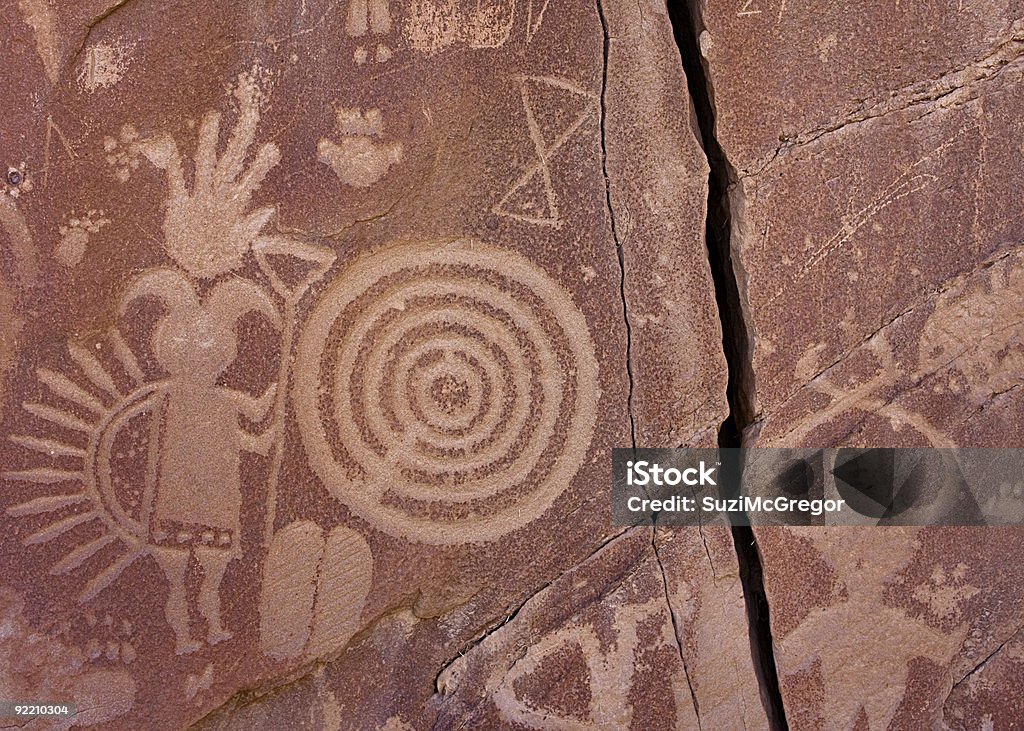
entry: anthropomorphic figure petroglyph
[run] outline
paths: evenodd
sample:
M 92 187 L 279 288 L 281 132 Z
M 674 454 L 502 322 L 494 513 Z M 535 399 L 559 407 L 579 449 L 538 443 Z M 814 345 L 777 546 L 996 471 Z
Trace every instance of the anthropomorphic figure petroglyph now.
M 179 654 L 200 647 L 190 634 L 185 582 L 190 557 L 197 557 L 204 575 L 196 604 L 208 625 L 208 641 L 212 644 L 231 637 L 221 621 L 219 587 L 229 562 L 239 555 L 239 536 L 242 501 L 239 471 L 242 451 L 268 454 L 276 436 L 271 429 L 256 437 L 239 424 L 239 416 L 261 421 L 274 402 L 276 383 L 259 396 L 217 385 L 217 379 L 236 358 L 238 343 L 234 329 L 241 316 L 256 311 L 279 328 L 281 319 L 269 295 L 252 282 L 238 278 L 219 283 L 202 300 L 192 280 L 212 279 L 239 267 L 274 210 L 268 207 L 249 213 L 249 199 L 281 155 L 273 143 L 261 145 L 247 170 L 244 164 L 259 120 L 258 91 L 251 76 L 242 75 L 236 93 L 240 106 L 238 122 L 221 157 L 216 156 L 220 114 L 209 112 L 201 123 L 192 188 L 187 187 L 177 146 L 168 136 L 145 144 L 141 150 L 150 161 L 167 172 L 170 191 L 164 226 L 166 250 L 186 274 L 170 268 L 145 272 L 130 287 L 123 300 L 122 309 L 141 297 L 156 297 L 167 309 L 150 337 L 155 359 L 171 375 L 163 399 L 159 475 L 150 526 L 152 551 L 171 584 L 165 615 L 174 630 Z
M 242 498 L 239 470 L 242 450 L 267 455 L 275 437 L 269 430 L 256 437 L 239 424 L 240 415 L 254 421 L 262 420 L 271 407 L 277 384 L 273 384 L 259 397 L 217 385 L 217 379 L 236 358 L 238 342 L 233 329 L 241 315 L 255 310 L 274 323 L 279 318 L 268 295 L 251 283 L 236 279 L 218 285 L 205 301 L 200 301 L 188 280 L 175 270 L 163 269 L 147 273 L 138 278 L 125 297 L 125 306 L 141 297 L 157 297 L 168 309 L 151 335 L 155 358 L 170 375 L 169 384 L 163 393 L 162 436 L 159 445 L 159 475 L 150 525 L 151 550 L 171 584 L 165 614 L 175 633 L 178 653 L 199 649 L 189 632 L 185 580 L 190 557 L 195 555 L 204 571 L 197 606 L 208 625 L 208 641 L 212 644 L 232 637 L 221 623 L 219 587 L 229 562 L 240 554 L 239 539 Z
M 273 207 L 252 209 L 249 200 L 281 156 L 273 142 L 257 146 L 249 160 L 259 122 L 261 94 L 254 73 L 241 75 L 233 93 L 238 102 L 237 121 L 219 155 L 220 114 L 209 112 L 200 124 L 194 164 L 183 163 L 177 142 L 167 135 L 149 139 L 132 130 L 121 137 L 131 154 L 165 171 L 168 180 L 162 247 L 175 265 L 146 270 L 129 284 L 119 303 L 122 322 L 145 311 L 157 316 L 151 329 L 139 332 L 146 344 L 126 341 L 116 325 L 99 344 L 69 343 L 68 352 L 78 369 L 65 374 L 41 367 L 37 372 L 42 387 L 57 403 L 24 402 L 23 409 L 42 421 L 47 433 L 17 435 L 12 441 L 30 451 L 48 456 L 50 464 L 5 472 L 1 476 L 23 484 L 78 483 L 77 492 L 28 500 L 7 510 L 12 517 L 58 516 L 22 541 L 27 547 L 63 538 L 76 526 L 103 524 L 101 536 L 72 536 L 79 542 L 51 567 L 55 575 L 76 571 L 94 574 L 77 597 L 80 603 L 91 601 L 140 558 L 152 555 L 170 584 L 163 612 L 173 632 L 178 655 L 202 648 L 191 627 L 190 566 L 194 560 L 202 571 L 193 607 L 206 624 L 206 641 L 212 645 L 232 637 L 222 615 L 220 588 L 230 563 L 241 555 L 243 452 L 272 456 L 266 494 L 264 547 L 285 576 L 309 556 L 297 555 L 288 530 L 274 543 L 276 491 L 283 453 L 281 444 L 298 302 L 335 261 L 333 251 L 261 231 L 274 213 Z M 240 354 L 239 320 L 252 313 L 283 333 L 278 377 L 262 385 L 228 387 L 220 380 Z M 236 273 L 247 262 L 256 264 L 268 281 L 258 283 Z M 148 423 L 147 449 L 120 448 L 140 436 L 131 430 Z M 334 600 L 319 625 L 337 628 L 337 608 L 353 604 Z M 132 474 L 124 454 L 142 455 L 143 474 Z M 48 431 L 52 427 L 86 436 L 87 446 Z M 330 536 L 314 547 L 317 555 L 332 548 Z M 362 599 L 342 619 L 357 621 Z M 270 571 L 264 585 L 275 585 L 281 577 Z M 92 558 L 116 543 L 102 558 L 106 566 Z M 325 593 L 337 593 L 327 576 Z M 61 459 L 80 462 L 74 470 Z M 296 263 L 303 274 L 292 277 Z M 73 514 L 58 514 L 75 505 Z M 0 199 L 0 225 L 5 210 Z

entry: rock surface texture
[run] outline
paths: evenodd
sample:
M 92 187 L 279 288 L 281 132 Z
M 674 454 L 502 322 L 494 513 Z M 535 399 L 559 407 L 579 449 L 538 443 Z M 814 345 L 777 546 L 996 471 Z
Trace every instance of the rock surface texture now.
M 1024 128 L 1024 5 L 1012 2 L 812 3 L 760 0 L 705 6 L 697 23 L 708 83 L 713 90 L 721 171 L 728 179 L 728 238 L 739 297 L 734 368 L 743 375 L 740 403 L 746 443 L 767 446 L 1024 446 L 1022 306 L 1024 220 L 1020 214 Z M 783 705 L 791 728 L 1016 728 L 1024 719 L 1020 632 L 1024 624 L 1024 568 L 1018 558 L 1024 535 L 1014 528 L 778 529 L 756 530 L 771 620 L 769 628 Z
M 1019 193 L 1024 179 L 1024 4 L 1003 0 L 869 1 L 731 0 L 727 2 L 504 0 L 315 0 L 183 2 L 14 0 L 1 7 L 0 239 L 0 700 L 76 701 L 79 712 L 51 727 L 265 729 L 1005 729 L 1024 723 L 1024 535 L 1004 529 L 612 528 L 608 461 L 612 447 L 913 445 L 1024 446 L 1024 261 Z
M 742 591 L 726 528 L 680 537 L 612 531 L 605 490 L 607 450 L 635 439 L 712 445 L 725 412 L 726 367 L 704 239 L 707 164 L 689 123 L 689 103 L 668 14 L 656 5 L 577 10 L 560 3 L 329 2 L 180 4 L 109 3 L 71 9 L 43 0 L 24 0 L 3 7 L 4 46 L 17 72 L 3 78 L 10 115 L 0 127 L 8 184 L 3 192 L 4 551 L 4 630 L 0 698 L 77 699 L 83 712 L 65 724 L 175 728 L 197 722 L 240 727 L 423 728 L 486 716 L 494 724 L 692 727 L 700 712 L 754 728 L 765 723 L 744 631 Z M 711 624 L 728 615 L 739 640 L 719 645 Z M 510 641 L 527 653 L 517 662 L 496 655 Z

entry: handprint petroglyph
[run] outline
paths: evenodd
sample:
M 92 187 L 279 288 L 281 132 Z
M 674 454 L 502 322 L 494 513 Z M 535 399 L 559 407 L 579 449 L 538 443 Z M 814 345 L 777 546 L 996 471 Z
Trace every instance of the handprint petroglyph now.
M 384 177 L 392 166 L 402 161 L 404 146 L 400 143 L 384 143 L 373 140 L 383 135 L 383 116 L 380 110 L 340 109 L 337 113 L 337 131 L 343 136 L 339 143 L 327 138 L 321 139 L 317 147 L 320 161 L 330 166 L 343 184 L 358 188 L 370 187 Z
M 259 106 L 260 95 L 254 77 L 243 73 L 235 92 L 240 108 L 238 120 L 222 155 L 216 154 L 221 118 L 220 112 L 208 112 L 201 123 L 196 153 L 192 186 L 187 184 L 177 143 L 168 135 L 141 145 L 141 151 L 156 166 L 166 171 L 169 185 L 168 208 L 163 227 L 168 254 L 188 273 L 201 278 L 211 278 L 237 268 L 266 224 L 274 216 L 274 207 L 267 206 L 251 211 L 250 202 L 253 194 L 280 160 L 280 151 L 274 143 L 265 143 L 258 148 L 251 164 L 247 168 L 245 162 L 254 141 L 260 117 Z

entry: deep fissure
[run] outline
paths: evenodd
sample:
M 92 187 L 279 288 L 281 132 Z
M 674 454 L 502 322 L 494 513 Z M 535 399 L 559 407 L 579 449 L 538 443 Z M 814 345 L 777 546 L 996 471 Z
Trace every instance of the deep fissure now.
M 623 246 L 619 236 L 612 199 L 611 185 L 607 165 L 607 140 L 606 131 L 607 107 L 606 100 L 610 47 L 611 40 L 607 20 L 601 0 L 595 0 L 596 9 L 602 27 L 603 39 L 603 54 L 600 102 L 600 135 L 602 172 L 604 181 L 606 204 L 613 240 L 615 244 L 620 277 L 619 285 L 626 339 L 625 365 L 628 379 L 627 412 L 629 420 L 631 446 L 634 451 L 637 447 L 635 418 L 633 409 L 634 397 L 634 377 L 632 363 L 632 327 L 627 306 L 625 264 Z
M 754 385 L 750 338 L 732 255 L 732 240 L 735 212 L 731 192 L 738 178 L 715 133 L 716 110 L 712 84 L 700 52 L 700 37 L 704 27 L 699 0 L 666 0 L 684 71 L 700 140 L 710 168 L 705 237 L 723 335 L 723 349 L 728 369 L 727 392 L 729 414 L 719 430 L 718 441 L 720 448 L 742 447 L 744 433 L 754 421 Z M 753 529 L 741 519 L 734 522 L 731 528 L 745 601 L 752 659 L 760 687 L 760 695 L 772 729 L 788 729 L 775 658 L 768 601 L 764 586 L 761 558 Z M 737 478 L 741 466 L 735 460 L 723 459 L 723 478 L 731 471 Z

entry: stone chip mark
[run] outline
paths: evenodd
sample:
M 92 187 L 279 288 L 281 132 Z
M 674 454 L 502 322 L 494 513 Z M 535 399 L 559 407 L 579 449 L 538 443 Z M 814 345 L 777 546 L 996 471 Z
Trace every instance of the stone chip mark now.
M 36 51 L 43 65 L 49 83 L 53 85 L 57 83 L 60 72 L 60 39 L 58 34 L 55 14 L 47 0 L 19 0 L 18 7 L 25 21 L 32 29 L 35 35 Z
M 280 328 L 280 315 L 270 293 L 240 277 L 219 281 L 200 295 L 199 281 L 213 279 L 240 267 L 274 208 L 248 211 L 251 196 L 280 157 L 272 142 L 260 146 L 250 167 L 244 163 L 255 140 L 261 94 L 255 72 L 241 75 L 235 90 L 240 114 L 223 153 L 218 155 L 219 115 L 212 111 L 203 118 L 191 186 L 186 185 L 179 148 L 169 135 L 137 143 L 141 154 L 167 173 L 169 189 L 163 248 L 178 267 L 162 267 L 143 272 L 130 283 L 121 298 L 120 317 L 134 307 L 159 302 L 163 311 L 148 336 L 154 360 L 163 370 L 162 376 L 147 376 L 135 353 L 115 327 L 96 354 L 77 344 L 69 344 L 69 354 L 85 378 L 40 367 L 36 377 L 49 395 L 46 401 L 22 405 L 37 420 L 38 435 L 15 435 L 17 445 L 50 458 L 51 463 L 5 473 L 8 480 L 62 491 L 48 501 L 33 500 L 11 508 L 8 514 L 41 524 L 37 516 L 55 514 L 25 540 L 32 546 L 72 536 L 76 545 L 53 565 L 52 573 L 94 573 L 78 597 L 84 604 L 109 587 L 137 560 L 150 555 L 162 569 L 170 589 L 164 609 L 179 655 L 202 647 L 189 628 L 191 607 L 206 620 L 209 645 L 233 636 L 221 622 L 220 584 L 229 563 L 240 554 L 241 477 L 239 472 L 242 452 L 268 453 L 274 444 L 278 423 L 256 435 L 240 425 L 240 417 L 260 421 L 275 401 L 276 383 L 256 395 L 218 385 L 216 380 L 238 355 L 237 321 L 253 311 Z M 195 558 L 204 571 L 197 598 L 185 591 L 189 562 Z M 133 440 L 144 445 L 142 449 L 120 448 Z
M 260 115 L 261 92 L 254 72 L 240 75 L 235 93 L 240 106 L 239 117 L 222 154 L 217 155 L 221 113 L 209 112 L 203 117 L 196 150 L 194 183 L 190 188 L 186 185 L 180 152 L 175 141 L 166 135 L 140 145 L 141 152 L 156 166 L 167 173 L 169 198 L 164 224 L 165 246 L 177 264 L 189 274 L 202 278 L 211 278 L 238 268 L 253 242 L 274 214 L 275 209 L 269 205 L 250 212 L 249 205 L 252 196 L 280 160 L 280 150 L 272 141 L 260 145 L 251 164 L 246 168 L 245 161 L 254 142 Z
M 737 16 L 749 16 L 761 14 L 762 10 L 755 7 L 757 0 L 746 0 L 742 6 L 737 12 Z
M 120 44 L 109 42 L 100 42 L 85 50 L 77 78 L 82 89 L 88 92 L 94 92 L 116 85 L 124 76 L 132 61 L 131 53 L 133 49 L 130 44 Z
M 25 297 L 38 280 L 40 272 L 38 254 L 27 221 L 12 198 L 0 190 L 0 254 L 0 262 L 7 260 L 13 264 L 9 273 L 0 268 L 0 311 L 7 313 L 0 321 L 0 403 L 2 403 L 6 389 L 3 382 L 9 369 L 13 367 L 17 356 L 19 337 L 25 319 L 19 310 L 24 305 Z

